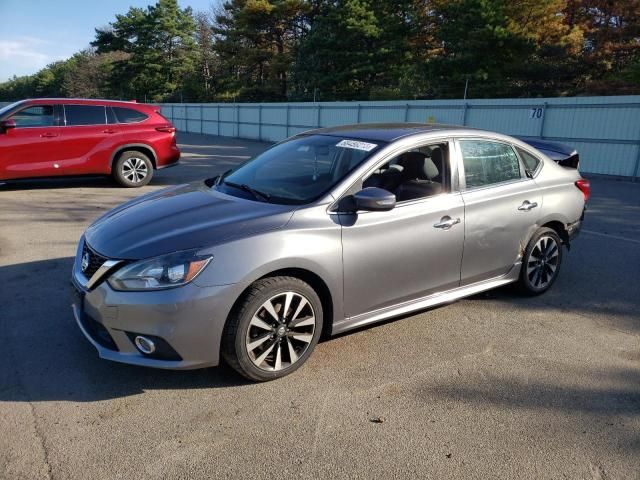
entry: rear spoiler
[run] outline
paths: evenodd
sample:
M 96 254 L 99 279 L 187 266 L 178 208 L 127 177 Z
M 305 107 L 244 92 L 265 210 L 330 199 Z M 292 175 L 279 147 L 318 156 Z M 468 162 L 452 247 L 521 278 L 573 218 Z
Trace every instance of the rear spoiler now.
M 554 159 L 558 164 L 564 167 L 575 169 L 579 168 L 579 155 L 576 151 L 575 153 L 568 157 L 564 159 L 560 159 L 558 160 Z

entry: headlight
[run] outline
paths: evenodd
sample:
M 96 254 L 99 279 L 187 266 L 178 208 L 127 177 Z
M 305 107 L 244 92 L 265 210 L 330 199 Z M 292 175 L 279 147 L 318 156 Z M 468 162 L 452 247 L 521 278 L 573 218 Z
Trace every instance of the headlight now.
M 133 263 L 116 271 L 108 280 L 111 287 L 117 290 L 155 290 L 175 287 L 187 284 L 192 280 L 206 267 L 214 256 L 208 255 L 197 255 L 197 250 L 179 252 Z

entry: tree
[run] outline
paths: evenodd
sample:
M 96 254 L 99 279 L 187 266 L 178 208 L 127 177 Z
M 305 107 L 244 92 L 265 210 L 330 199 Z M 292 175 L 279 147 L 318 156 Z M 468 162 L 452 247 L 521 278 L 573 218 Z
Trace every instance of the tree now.
M 564 12 L 567 24 L 584 32 L 585 38 L 581 73 L 585 90 L 591 93 L 610 94 L 613 89 L 621 93 L 637 93 L 640 86 L 640 0 L 568 0 Z
M 293 52 L 298 41 L 304 34 L 304 18 L 310 6 L 309 2 L 302 0 L 232 0 L 226 2 L 215 19 L 214 31 L 216 35 L 215 49 L 220 58 L 221 64 L 220 72 L 224 78 L 223 87 L 227 92 L 227 98 L 233 97 L 242 100 L 286 100 L 289 89 L 289 75 L 294 61 Z
M 176 0 L 159 0 L 156 4 L 145 9 L 131 8 L 126 15 L 116 15 L 116 20 L 106 28 L 96 30 L 96 38 L 92 45 L 96 48 L 98 53 L 123 52 L 130 55 L 126 61 L 117 62 L 113 69 L 114 82 L 125 95 L 153 101 L 159 101 L 175 98 L 185 79 L 193 73 L 195 44 L 194 38 L 195 25 L 191 8 L 180 9 Z
M 81 98 L 122 98 L 121 93 L 111 83 L 114 65 L 127 61 L 130 55 L 121 51 L 97 53 L 93 50 L 87 49 L 75 54 L 67 62 L 67 68 L 62 85 L 62 91 L 65 96 Z
M 415 95 L 415 91 L 402 87 L 413 84 L 407 81 L 410 64 L 422 56 L 419 50 L 425 48 L 419 20 L 423 12 L 421 3 L 414 0 L 384 1 L 367 0 L 336 0 L 322 3 L 316 16 L 310 20 L 310 32 L 298 49 L 296 68 L 297 89 L 302 92 L 311 92 L 319 88 L 324 98 L 349 99 L 369 99 L 376 92 L 393 96 Z
M 560 12 L 564 3 L 560 0 L 434 0 L 434 7 L 431 16 L 434 35 L 441 47 L 427 65 L 427 71 L 436 82 L 435 96 L 461 97 L 467 79 L 471 82 L 475 96 L 529 96 L 558 90 L 557 79 L 567 79 L 563 73 L 571 66 L 569 59 L 577 57 L 582 40 L 581 32 L 566 25 Z

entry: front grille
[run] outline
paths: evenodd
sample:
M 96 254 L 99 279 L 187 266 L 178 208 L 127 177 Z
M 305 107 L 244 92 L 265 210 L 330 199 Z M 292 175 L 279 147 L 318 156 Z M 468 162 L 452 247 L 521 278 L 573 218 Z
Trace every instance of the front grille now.
M 87 279 L 90 279 L 96 272 L 96 271 L 109 259 L 98 254 L 89 247 L 85 241 L 83 248 L 82 257 L 80 258 L 85 258 L 85 255 L 88 255 L 89 262 L 87 268 L 82 271 L 82 272 Z

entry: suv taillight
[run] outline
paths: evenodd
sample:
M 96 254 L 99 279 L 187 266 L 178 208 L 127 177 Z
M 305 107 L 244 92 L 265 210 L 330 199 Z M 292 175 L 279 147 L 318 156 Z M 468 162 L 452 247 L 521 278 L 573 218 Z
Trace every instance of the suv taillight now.
M 585 202 L 589 200 L 591 191 L 590 188 L 590 181 L 585 179 L 581 179 L 577 181 L 576 180 L 575 184 L 578 189 L 583 193 Z
M 156 130 L 160 132 L 171 133 L 175 133 L 176 129 L 175 127 L 171 126 L 163 126 L 161 127 L 156 127 Z

